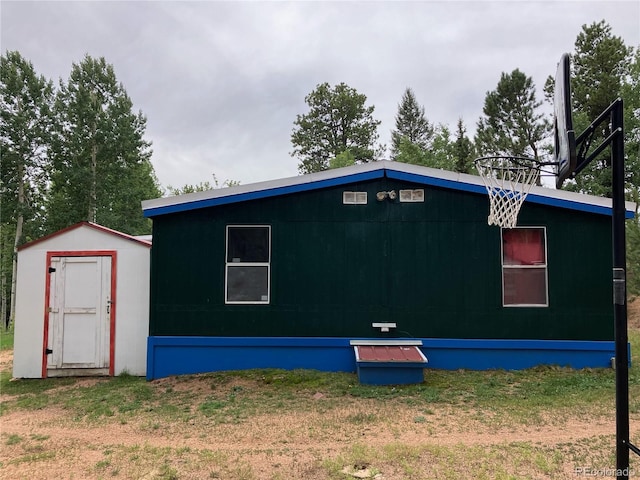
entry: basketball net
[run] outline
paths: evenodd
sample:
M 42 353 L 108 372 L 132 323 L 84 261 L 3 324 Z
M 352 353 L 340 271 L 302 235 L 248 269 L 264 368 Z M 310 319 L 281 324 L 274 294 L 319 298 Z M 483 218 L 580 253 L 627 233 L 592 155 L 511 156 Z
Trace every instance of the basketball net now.
M 483 180 L 489 196 L 490 208 L 488 219 L 488 224 L 510 229 L 515 227 L 520 209 L 533 184 L 537 182 L 540 175 L 539 163 L 533 159 L 519 157 L 499 156 L 480 157 L 474 161 L 480 176 Z

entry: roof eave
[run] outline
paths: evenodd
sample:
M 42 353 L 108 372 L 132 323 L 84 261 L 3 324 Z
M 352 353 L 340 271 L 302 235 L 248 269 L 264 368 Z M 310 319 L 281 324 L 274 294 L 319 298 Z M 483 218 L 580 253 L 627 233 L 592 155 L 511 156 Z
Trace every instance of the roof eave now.
M 95 223 L 86 221 L 81 221 L 45 236 L 36 239 L 21 245 L 16 249 L 19 251 L 28 248 L 45 241 L 82 227 L 86 227 L 131 241 L 147 247 L 151 247 L 151 242 L 137 238 L 119 231 L 111 229 Z
M 480 177 L 472 175 L 389 161 L 380 161 L 300 176 L 227 188 L 151 200 L 142 202 L 144 216 L 153 218 L 157 216 L 234 203 L 349 184 L 384 177 L 417 183 L 425 185 L 487 195 L 485 186 Z M 525 202 L 527 202 L 599 214 L 612 215 L 611 199 L 542 187 L 533 186 Z M 633 202 L 625 202 L 626 218 L 634 218 L 636 206 Z

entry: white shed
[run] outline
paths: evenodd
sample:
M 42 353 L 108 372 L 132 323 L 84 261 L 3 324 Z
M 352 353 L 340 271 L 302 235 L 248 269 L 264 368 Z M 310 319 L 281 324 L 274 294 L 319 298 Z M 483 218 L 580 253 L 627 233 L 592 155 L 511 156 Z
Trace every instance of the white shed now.
M 146 372 L 146 347 L 149 319 L 149 292 L 150 242 L 90 222 L 82 222 L 21 246 L 18 251 L 15 321 L 13 376 L 17 378 L 42 378 L 59 376 L 117 375 L 124 372 L 142 377 Z

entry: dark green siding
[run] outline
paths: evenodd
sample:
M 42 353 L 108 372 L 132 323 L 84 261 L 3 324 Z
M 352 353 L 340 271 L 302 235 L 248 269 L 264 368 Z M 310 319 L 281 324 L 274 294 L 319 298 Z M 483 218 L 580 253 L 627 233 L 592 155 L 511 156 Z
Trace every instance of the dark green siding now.
M 502 307 L 500 228 L 487 226 L 488 198 L 484 195 L 417 185 L 385 179 L 342 187 L 336 187 L 154 217 L 153 234 L 150 335 L 243 336 L 315 336 L 372 337 L 384 335 L 371 327 L 372 322 L 397 322 L 396 336 L 462 338 L 612 340 L 613 334 L 611 307 L 611 254 L 610 217 L 525 203 L 518 224 L 547 227 L 549 307 Z M 224 305 L 225 226 L 235 224 L 271 225 L 271 300 L 269 305 Z M 376 192 L 409 188 L 425 188 L 425 203 L 377 202 Z M 368 191 L 368 205 L 342 205 L 343 190 Z

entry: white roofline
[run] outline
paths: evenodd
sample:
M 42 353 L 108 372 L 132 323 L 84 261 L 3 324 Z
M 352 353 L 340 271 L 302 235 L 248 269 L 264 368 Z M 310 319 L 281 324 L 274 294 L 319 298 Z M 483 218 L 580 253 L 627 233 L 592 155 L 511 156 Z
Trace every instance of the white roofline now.
M 410 181 L 425 180 L 424 184 L 432 184 L 448 188 L 487 193 L 484 184 L 479 176 L 390 161 L 378 161 L 315 173 L 255 183 L 142 201 L 142 208 L 147 216 L 154 216 L 177 211 L 183 211 L 206 207 L 218 204 L 280 195 L 334 185 L 345 184 L 365 179 L 369 176 L 374 179 L 379 171 L 380 176 L 396 176 L 405 174 L 412 177 Z M 545 203 L 571 209 L 572 204 L 611 209 L 612 199 L 543 187 L 533 186 L 526 201 L 537 203 Z M 636 214 L 636 204 L 632 202 L 625 202 L 626 213 Z

